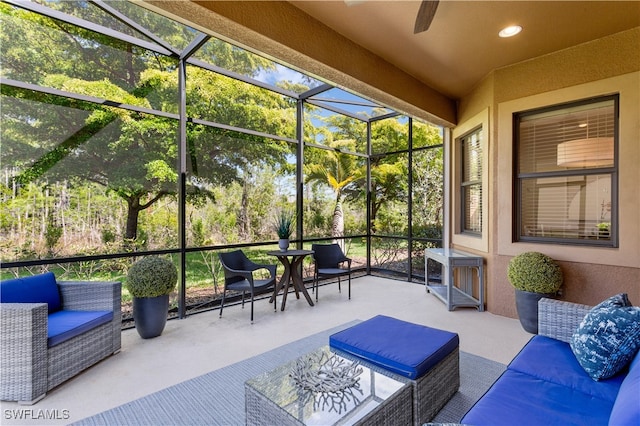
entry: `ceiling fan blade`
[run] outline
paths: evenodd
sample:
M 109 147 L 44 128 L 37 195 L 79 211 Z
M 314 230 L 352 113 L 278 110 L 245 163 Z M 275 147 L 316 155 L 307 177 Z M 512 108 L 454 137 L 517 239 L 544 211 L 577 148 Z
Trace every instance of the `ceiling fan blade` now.
M 439 0 L 423 0 L 418 11 L 415 23 L 414 30 L 414 34 L 426 31 L 430 26 L 435 15 L 439 2 Z

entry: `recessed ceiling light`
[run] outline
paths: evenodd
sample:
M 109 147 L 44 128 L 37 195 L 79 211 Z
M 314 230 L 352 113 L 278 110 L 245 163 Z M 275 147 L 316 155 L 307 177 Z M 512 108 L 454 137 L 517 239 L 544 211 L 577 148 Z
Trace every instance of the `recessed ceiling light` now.
M 512 25 L 514 26 L 509 26 L 503 29 L 499 32 L 499 36 L 504 38 L 509 37 L 516 35 L 522 31 L 522 27 L 517 25 Z

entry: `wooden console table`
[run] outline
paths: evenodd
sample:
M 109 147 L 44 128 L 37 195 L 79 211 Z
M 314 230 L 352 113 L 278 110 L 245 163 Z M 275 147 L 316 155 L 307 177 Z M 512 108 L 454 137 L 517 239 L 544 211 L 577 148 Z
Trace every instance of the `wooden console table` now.
M 476 307 L 480 311 L 484 311 L 484 274 L 483 267 L 484 261 L 483 257 L 453 249 L 433 248 L 431 249 L 425 249 L 425 282 L 427 290 L 443 301 L 446 305 L 448 310 L 451 311 L 458 307 Z M 442 284 L 430 284 L 429 279 L 428 260 L 431 259 L 441 264 L 443 269 L 442 274 Z M 479 287 L 477 300 L 473 295 L 473 276 L 469 273 L 471 268 L 475 268 L 477 272 Z M 455 286 L 454 277 L 454 268 L 459 268 L 460 278 L 459 286 Z

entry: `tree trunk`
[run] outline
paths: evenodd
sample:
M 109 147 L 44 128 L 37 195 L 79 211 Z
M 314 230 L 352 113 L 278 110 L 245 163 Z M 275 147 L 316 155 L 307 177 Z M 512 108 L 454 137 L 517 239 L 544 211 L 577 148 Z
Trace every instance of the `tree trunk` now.
M 133 197 L 127 199 L 127 214 L 125 234 L 125 240 L 130 241 L 134 241 L 137 237 L 137 230 L 138 220 L 140 209 L 139 197 Z
M 344 240 L 337 238 L 344 236 L 344 219 L 341 200 L 338 198 L 334 209 L 332 221 L 332 225 L 331 236 L 340 246 L 344 253 Z
M 379 204 L 375 195 L 375 193 L 372 193 L 370 203 L 371 208 L 370 225 L 369 223 L 371 233 L 374 234 L 376 233 L 376 222 L 377 213 L 379 209 Z
M 241 204 L 240 211 L 238 217 L 238 225 L 240 236 L 244 241 L 249 235 L 249 231 L 248 206 L 248 186 L 247 181 L 245 178 L 243 182 L 243 187 L 241 199 Z
M 137 238 L 138 219 L 140 211 L 147 209 L 159 200 L 168 194 L 166 191 L 160 191 L 152 198 L 144 204 L 139 203 L 145 194 L 141 193 L 128 196 L 123 196 L 127 203 L 127 217 L 125 233 L 125 242 L 135 241 Z

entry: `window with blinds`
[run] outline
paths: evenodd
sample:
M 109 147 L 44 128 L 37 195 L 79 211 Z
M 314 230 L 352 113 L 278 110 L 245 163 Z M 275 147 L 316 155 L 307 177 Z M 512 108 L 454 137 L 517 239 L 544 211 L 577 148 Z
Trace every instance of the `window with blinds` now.
M 611 96 L 517 114 L 515 118 L 516 190 L 516 240 L 529 241 L 544 241 L 564 243 L 615 246 L 617 231 L 617 171 L 616 152 L 618 96 Z
M 459 139 L 461 156 L 461 186 L 460 190 L 462 211 L 462 227 L 461 231 L 465 233 L 482 234 L 482 148 L 481 144 L 482 138 L 482 128 L 478 128 Z

